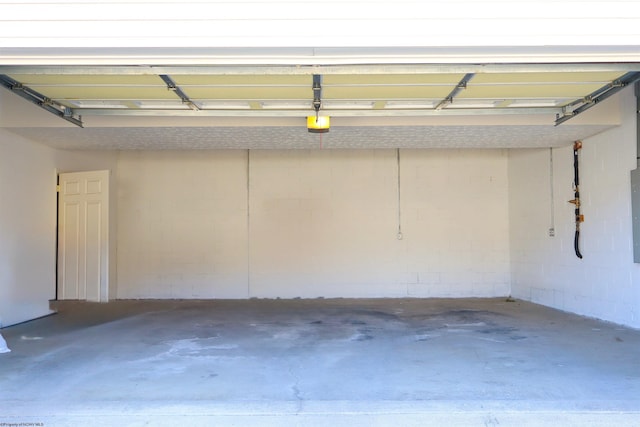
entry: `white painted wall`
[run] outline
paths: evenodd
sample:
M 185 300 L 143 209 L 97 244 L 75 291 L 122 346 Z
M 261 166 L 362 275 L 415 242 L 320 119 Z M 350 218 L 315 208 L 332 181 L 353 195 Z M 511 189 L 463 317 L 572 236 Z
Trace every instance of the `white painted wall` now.
M 247 298 L 247 290 L 247 152 L 243 150 L 228 151 L 145 151 L 121 152 L 117 171 L 119 191 L 118 202 L 118 298 Z
M 397 160 L 395 150 L 266 150 L 244 151 L 206 151 L 120 152 L 119 164 L 118 298 L 227 298 L 272 297 L 501 296 L 509 293 L 509 259 L 506 152 L 497 150 L 401 150 L 401 205 L 403 240 L 398 240 Z M 247 194 L 247 171 L 250 183 Z
M 53 150 L 20 138 L 0 129 L 0 226 L 0 323 L 5 326 L 49 314 L 49 300 L 55 298 L 55 234 L 56 180 Z
M 0 247 L 0 325 L 6 326 L 49 314 L 49 300 L 55 299 L 56 209 L 56 171 L 79 170 L 84 167 L 108 168 L 114 164 L 116 153 L 78 153 L 59 151 L 32 142 L 0 128 Z
M 250 283 L 252 295 L 260 297 L 316 297 L 320 296 L 363 297 L 406 296 L 406 277 L 400 271 L 400 260 L 404 243 L 397 240 L 397 197 L 396 152 L 392 150 L 322 151 L 293 150 L 289 151 L 251 151 L 250 222 Z
M 581 248 L 584 258 L 580 260 L 576 258 L 573 248 L 573 206 L 566 201 L 573 198 L 573 156 L 571 147 L 553 150 L 553 177 L 555 237 L 548 237 L 547 232 L 551 222 L 549 149 L 511 150 L 509 157 L 509 180 L 512 293 L 516 297 L 568 311 L 640 328 L 640 266 L 633 263 L 630 190 L 630 171 L 636 167 L 636 135 L 635 101 L 631 87 L 597 108 L 613 108 L 621 102 L 622 120 L 621 126 L 585 140 L 581 154 L 580 187 L 585 221 L 581 226 Z
M 402 176 L 404 201 L 403 224 L 407 245 L 402 260 L 407 263 L 405 269 L 410 275 L 409 296 L 443 297 L 504 296 L 510 293 L 509 238 L 509 227 L 507 189 L 507 150 L 419 150 L 403 151 Z

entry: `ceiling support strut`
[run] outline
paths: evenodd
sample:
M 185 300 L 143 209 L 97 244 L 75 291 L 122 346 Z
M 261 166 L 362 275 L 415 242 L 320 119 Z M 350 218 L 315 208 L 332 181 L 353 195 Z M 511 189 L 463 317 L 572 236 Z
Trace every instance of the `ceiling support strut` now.
M 189 98 L 189 97 L 173 80 L 169 75 L 162 74 L 158 76 L 166 83 L 168 89 L 174 92 L 182 101 L 186 105 L 193 110 L 197 111 L 201 109 Z
M 51 99 L 28 87 L 6 75 L 0 74 L 0 85 L 17 95 L 22 97 L 27 100 L 45 110 L 79 127 L 83 127 L 83 123 L 80 116 L 74 115 L 74 110 L 59 103 Z

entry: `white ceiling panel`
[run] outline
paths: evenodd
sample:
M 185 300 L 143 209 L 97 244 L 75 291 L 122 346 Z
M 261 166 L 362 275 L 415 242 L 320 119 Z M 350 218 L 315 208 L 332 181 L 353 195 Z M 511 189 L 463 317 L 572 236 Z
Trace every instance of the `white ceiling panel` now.
M 631 79 L 624 80 L 631 72 L 614 67 L 590 71 L 581 70 L 575 66 L 545 68 L 541 66 L 517 69 L 512 67 L 485 69 L 481 66 L 468 66 L 466 72 L 438 72 L 442 67 L 417 67 L 412 71 L 406 64 L 393 66 L 356 66 L 340 69 L 308 69 L 306 74 L 299 74 L 301 67 L 236 67 L 226 72 L 214 67 L 116 67 L 22 67 L 0 66 L 4 86 L 22 95 L 30 93 L 38 104 L 46 103 L 75 118 L 104 114 L 152 114 L 152 105 L 159 105 L 157 114 L 162 116 L 183 115 L 188 105 L 189 114 L 212 115 L 228 115 L 230 111 L 251 110 L 251 117 L 279 110 L 284 115 L 304 117 L 304 105 L 312 115 L 314 98 L 322 111 L 339 110 L 341 116 L 366 114 L 377 115 L 386 110 L 388 115 L 423 115 L 433 112 L 444 114 L 447 108 L 458 111 L 468 109 L 470 114 L 476 114 L 478 110 L 530 108 L 527 114 L 536 112 L 553 115 L 567 115 L 559 107 L 580 104 L 600 91 L 612 89 L 621 78 L 627 85 Z M 314 84 L 321 85 L 314 92 Z M 407 111 L 404 105 L 416 111 Z

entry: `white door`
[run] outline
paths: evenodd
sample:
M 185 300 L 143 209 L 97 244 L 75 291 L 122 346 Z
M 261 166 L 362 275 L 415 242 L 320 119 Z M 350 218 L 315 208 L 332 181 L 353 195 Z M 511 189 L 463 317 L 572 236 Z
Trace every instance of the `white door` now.
M 58 236 L 58 299 L 69 300 L 108 301 L 109 223 L 109 170 L 88 172 L 64 173 L 59 175 Z

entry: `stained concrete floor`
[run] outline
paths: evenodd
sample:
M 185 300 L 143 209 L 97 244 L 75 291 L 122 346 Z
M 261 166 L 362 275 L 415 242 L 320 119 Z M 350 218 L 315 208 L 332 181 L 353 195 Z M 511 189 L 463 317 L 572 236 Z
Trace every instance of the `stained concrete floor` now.
M 0 425 L 126 425 L 349 426 L 541 426 L 640 426 L 640 331 L 560 312 L 526 302 L 497 299 L 322 299 L 306 300 L 190 301 L 119 301 L 107 304 L 73 302 L 57 303 L 58 314 L 1 330 L 13 352 L 0 355 Z

